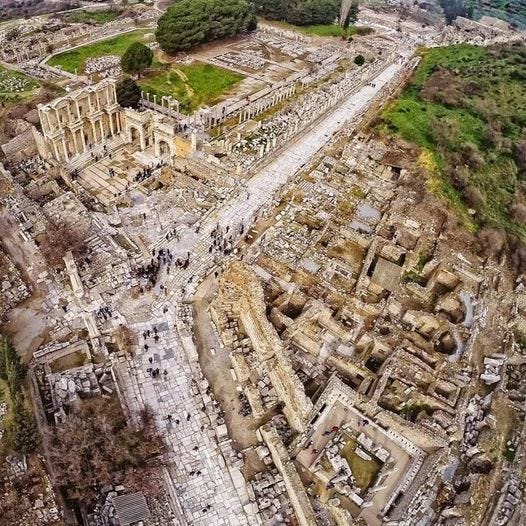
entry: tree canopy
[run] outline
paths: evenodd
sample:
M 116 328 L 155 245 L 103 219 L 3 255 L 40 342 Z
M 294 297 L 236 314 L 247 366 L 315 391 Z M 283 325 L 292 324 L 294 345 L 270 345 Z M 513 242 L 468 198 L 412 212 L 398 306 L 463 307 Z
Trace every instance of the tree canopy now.
M 135 108 L 137 107 L 141 97 L 141 89 L 133 79 L 129 77 L 126 77 L 116 84 L 116 94 L 118 103 L 123 107 L 128 107 Z
M 18 353 L 8 338 L 4 336 L 0 336 L 0 378 L 5 381 L 9 390 L 9 395 L 11 402 L 11 409 L 13 416 L 6 430 L 8 445 L 14 450 L 23 454 L 28 454 L 34 451 L 38 446 L 40 442 L 40 438 L 35 420 L 33 415 L 26 406 L 23 383 L 27 373 L 27 367 L 22 362 Z
M 256 21 L 254 8 L 244 0 L 177 0 L 159 19 L 156 37 L 159 44 L 164 51 L 170 54 L 189 49 L 198 44 L 222 38 L 232 37 L 241 32 L 256 29 Z
M 473 10 L 471 7 L 467 6 L 465 0 L 440 0 L 440 4 L 444 11 L 444 15 L 447 23 L 450 24 L 459 16 L 468 18 L 472 16 Z
M 125 484 L 127 488 L 153 495 L 158 491 L 159 481 L 155 478 L 163 461 L 160 456 L 164 450 L 164 442 L 155 427 L 151 411 L 145 410 L 139 415 L 139 422 L 135 427 L 129 426 L 117 400 L 99 397 L 91 400 L 84 400 L 78 409 L 69 415 L 65 423 L 54 428 L 47 436 L 48 450 L 57 482 L 67 490 L 69 497 L 78 501 L 81 505 L 91 507 L 96 501 L 98 491 L 101 487 L 114 484 Z
M 354 59 L 354 63 L 359 66 L 362 66 L 365 62 L 365 58 L 363 55 L 359 54 Z
M 319 24 L 332 24 L 338 17 L 342 0 L 260 0 L 258 3 L 258 14 L 266 18 L 273 20 L 282 20 L 299 26 Z
M 133 42 L 128 48 L 121 59 L 121 66 L 123 71 L 132 74 L 139 74 L 147 68 L 151 66 L 153 58 L 153 51 L 148 47 L 140 42 Z

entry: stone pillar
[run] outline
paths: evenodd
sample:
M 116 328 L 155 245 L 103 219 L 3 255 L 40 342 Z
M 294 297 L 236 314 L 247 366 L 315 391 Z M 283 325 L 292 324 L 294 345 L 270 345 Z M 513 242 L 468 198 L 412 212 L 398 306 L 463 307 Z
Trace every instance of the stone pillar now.
M 96 96 L 97 110 L 100 111 L 101 111 L 100 105 L 100 101 L 99 94 L 100 93 L 96 92 Z
M 52 143 L 55 155 L 55 158 L 59 161 L 61 160 L 59 151 L 57 145 L 56 141 L 53 141 Z
M 101 141 L 104 141 L 106 137 L 106 134 L 103 125 L 103 119 L 101 118 L 98 120 L 101 134 Z
M 91 93 L 88 93 L 88 98 L 87 96 L 89 108 L 90 114 L 90 116 L 93 112 L 92 102 L 91 97 Z
M 49 113 L 50 112 L 46 111 L 42 113 L 44 113 L 48 128 L 49 132 L 51 133 L 53 129 L 53 127 L 51 123 L 51 119 L 50 118 Z
M 69 156 L 67 150 L 66 142 L 64 137 L 62 137 L 61 142 L 62 140 L 62 145 L 63 149 L 64 157 L 67 162 L 69 162 Z
M 111 134 L 113 137 L 115 134 L 114 128 L 113 117 L 114 113 L 110 113 L 109 115 L 108 113 L 109 119 Z
M 77 138 L 77 133 L 76 131 L 72 133 L 74 145 L 75 147 L 75 152 L 76 154 L 80 154 L 81 152 L 78 145 Z
M 74 122 L 73 116 L 71 111 L 71 107 L 68 103 L 67 109 L 69 122 L 71 123 Z
M 76 109 L 78 118 L 78 120 L 80 120 L 82 119 L 80 111 L 80 108 L 77 100 L 75 100 Z
M 86 139 L 85 135 L 84 130 L 82 127 L 80 130 L 81 139 L 84 153 L 87 149 Z
M 90 119 L 90 124 L 92 128 L 93 140 L 94 143 L 98 142 L 97 141 L 97 134 L 96 127 L 94 121 Z

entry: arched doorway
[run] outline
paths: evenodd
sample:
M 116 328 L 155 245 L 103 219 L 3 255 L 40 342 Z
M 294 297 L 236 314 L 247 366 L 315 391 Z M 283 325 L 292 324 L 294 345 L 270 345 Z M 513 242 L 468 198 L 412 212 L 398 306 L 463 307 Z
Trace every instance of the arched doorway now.
M 141 144 L 141 138 L 140 133 L 138 129 L 134 127 L 130 127 L 130 134 L 131 142 L 133 146 L 140 146 Z
M 169 144 L 164 140 L 159 140 L 158 144 L 158 148 L 159 154 L 161 158 L 166 159 L 170 157 L 171 155 L 171 150 Z

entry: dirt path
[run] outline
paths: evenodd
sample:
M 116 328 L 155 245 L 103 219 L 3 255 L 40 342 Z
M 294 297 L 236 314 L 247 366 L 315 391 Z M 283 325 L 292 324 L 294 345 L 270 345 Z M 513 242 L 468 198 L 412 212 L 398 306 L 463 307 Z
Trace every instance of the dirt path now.
M 43 307 L 43 301 L 49 295 L 49 290 L 45 282 L 38 283 L 38 275 L 48 270 L 39 255 L 35 253 L 31 246 L 19 236 L 19 227 L 4 207 L 0 207 L 0 216 L 1 246 L 16 266 L 31 291 L 31 296 L 15 308 L 11 310 L 8 316 L 9 321 L 2 327 L 2 332 L 10 336 L 15 346 L 25 361 L 29 361 L 33 353 L 47 338 L 50 315 L 46 313 Z

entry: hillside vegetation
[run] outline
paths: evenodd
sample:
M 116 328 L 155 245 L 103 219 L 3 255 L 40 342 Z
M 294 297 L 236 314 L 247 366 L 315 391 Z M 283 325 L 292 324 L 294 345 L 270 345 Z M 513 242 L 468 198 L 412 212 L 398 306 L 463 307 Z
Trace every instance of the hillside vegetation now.
M 526 46 L 510 45 L 488 48 L 466 45 L 458 45 L 422 51 L 422 60 L 410 84 L 399 98 L 384 111 L 378 129 L 385 133 L 394 133 L 422 148 L 421 159 L 430 172 L 429 186 L 435 192 L 446 198 L 466 224 L 473 230 L 482 230 L 482 237 L 491 229 L 492 245 L 504 245 L 504 231 L 512 244 L 526 239 Z
M 523 0 L 466 0 L 466 3 L 473 13 L 474 18 L 478 18 L 483 15 L 494 16 L 506 20 L 512 24 L 516 24 L 521 27 L 526 27 L 526 2 Z

